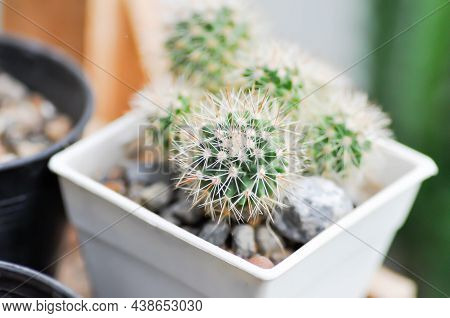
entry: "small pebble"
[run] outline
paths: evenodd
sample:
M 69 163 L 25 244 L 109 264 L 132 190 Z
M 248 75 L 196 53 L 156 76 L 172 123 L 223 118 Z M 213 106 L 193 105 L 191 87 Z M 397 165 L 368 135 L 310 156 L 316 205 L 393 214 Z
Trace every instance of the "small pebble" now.
M 39 134 L 42 129 L 44 123 L 44 119 L 38 110 L 29 103 L 24 103 L 26 104 L 16 105 L 11 107 L 14 114 L 11 119 L 11 123 L 13 127 L 17 130 L 21 130 L 26 135 L 35 134 Z
M 15 154 L 11 153 L 7 153 L 0 155 L 0 163 L 4 163 L 17 159 L 17 156 Z
M 28 137 L 31 133 L 29 129 L 24 125 L 18 122 L 17 123 L 5 125 L 4 130 L 3 128 L 2 138 L 4 143 L 12 147 L 16 144 L 23 141 L 27 141 Z
M 18 143 L 14 146 L 15 150 L 15 151 L 19 157 L 25 157 L 34 155 L 42 151 L 48 147 L 48 145 L 44 143 L 38 143 L 27 141 L 25 140 Z
M 106 179 L 110 180 L 123 179 L 125 178 L 125 168 L 119 165 L 116 165 L 109 169 L 107 175 L 106 174 Z
M 45 124 L 44 131 L 48 138 L 53 141 L 56 142 L 60 140 L 68 134 L 71 128 L 71 122 L 67 116 L 63 115 L 59 115 L 52 119 Z
M 157 211 L 166 206 L 171 201 L 173 189 L 166 183 L 162 182 L 158 182 L 146 187 L 141 191 L 140 195 L 140 199 L 141 203 L 146 207 L 151 210 L 155 210 Z
M 141 193 L 144 188 L 144 186 L 140 184 L 134 183 L 135 184 L 131 184 L 128 188 L 128 197 L 132 200 L 140 204 L 141 197 Z
M 40 97 L 39 109 L 42 116 L 47 120 L 49 120 L 53 118 L 57 115 L 57 111 L 54 105 L 50 102 L 46 100 L 43 100 L 42 97 L 38 96 Z
M 272 254 L 282 250 L 283 248 L 283 243 L 281 238 L 274 232 L 269 230 L 266 225 L 262 225 L 257 228 L 256 233 L 256 241 L 258 245 L 258 249 L 261 254 L 265 256 L 270 257 Z
M 4 155 L 9 153 L 8 149 L 4 146 L 2 142 L 0 140 L 0 157 Z
M 171 223 L 175 224 L 176 225 L 180 226 L 181 224 L 180 220 L 175 217 L 170 211 L 161 211 L 163 212 L 159 213 L 160 216 Z
M 43 151 L 56 141 L 62 138 L 69 132 L 71 125 L 69 118 L 63 115 L 58 115 L 57 111 L 54 105 L 36 92 L 32 92 L 22 83 L 4 72 L 0 72 L 0 137 L 1 143 L 9 150 L 0 154 L 0 163 L 6 162 L 17 158 L 31 156 Z
M 195 235 L 198 235 L 199 234 L 199 230 L 198 227 L 188 226 L 181 226 L 183 229 Z
M 187 225 L 193 225 L 197 223 L 203 219 L 204 215 L 204 211 L 197 206 L 193 207 L 191 202 L 186 198 L 182 199 L 181 198 L 164 210 L 168 210 L 184 224 Z
M 105 186 L 114 191 L 123 195 L 127 194 L 126 193 L 126 187 L 123 181 L 119 180 L 109 180 L 104 183 Z
M 274 267 L 274 265 L 271 260 L 266 257 L 258 255 L 256 255 L 247 260 L 251 263 L 261 268 L 265 269 L 269 269 Z
M 256 248 L 254 228 L 252 226 L 245 224 L 240 224 L 233 228 L 232 233 L 232 247 L 235 254 L 244 258 L 249 258 L 256 253 Z
M 203 227 L 198 235 L 201 238 L 215 245 L 219 246 L 223 246 L 230 233 L 230 227 L 228 223 L 224 222 L 217 223 L 212 221 L 208 221 Z
M 134 184 L 138 183 L 143 185 L 148 183 L 146 182 L 149 178 L 146 173 L 143 173 L 140 169 L 139 164 L 137 160 L 129 160 L 124 163 L 124 167 L 126 172 L 126 176 L 128 181 L 130 184 Z
M 26 96 L 27 90 L 26 86 L 19 81 L 14 78 L 6 73 L 0 73 L 0 98 L 5 98 L 13 100 L 17 100 L 22 99 Z
M 280 250 L 272 253 L 270 257 L 271 261 L 275 264 L 277 264 L 281 262 L 291 255 L 293 252 L 292 250 L 288 249 L 283 249 L 285 250 Z

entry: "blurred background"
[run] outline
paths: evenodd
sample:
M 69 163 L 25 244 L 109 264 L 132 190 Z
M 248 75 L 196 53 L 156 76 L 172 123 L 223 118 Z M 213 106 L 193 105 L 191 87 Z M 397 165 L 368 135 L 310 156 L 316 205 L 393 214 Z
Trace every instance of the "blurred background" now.
M 274 32 L 284 38 L 296 41 L 306 49 L 322 57 L 343 71 L 394 37 L 394 39 L 346 72 L 356 86 L 368 92 L 373 100 L 382 105 L 384 110 L 390 114 L 393 120 L 393 128 L 397 140 L 428 155 L 435 160 L 440 170 L 438 175 L 425 182 L 406 223 L 399 232 L 390 251 L 390 256 L 424 279 L 448 294 L 450 290 L 450 78 L 450 7 L 447 0 L 377 0 L 365 1 L 351 0 L 281 1 L 263 0 L 266 15 L 275 18 Z M 386 264 L 417 281 L 419 287 L 419 296 L 439 298 L 442 294 L 390 262 Z
M 417 282 L 420 297 L 438 297 L 443 296 L 423 281 L 424 280 L 450 295 L 450 8 L 448 0 L 261 0 L 255 2 L 272 27 L 271 31 L 276 37 L 297 42 L 305 49 L 329 62 L 351 79 L 357 87 L 369 92 L 372 99 L 380 104 L 393 117 L 393 127 L 397 140 L 432 157 L 439 166 L 440 174 L 424 184 L 408 220 L 397 236 L 389 255 L 416 274 L 415 276 L 389 262 L 385 264 Z M 143 58 L 143 53 L 158 36 L 155 24 L 161 14 L 154 0 L 2 0 L 1 31 L 39 39 L 59 47 L 80 62 L 92 81 L 97 97 L 97 111 L 93 125 L 110 121 L 126 111 L 128 98 L 147 81 L 158 77 L 158 61 Z

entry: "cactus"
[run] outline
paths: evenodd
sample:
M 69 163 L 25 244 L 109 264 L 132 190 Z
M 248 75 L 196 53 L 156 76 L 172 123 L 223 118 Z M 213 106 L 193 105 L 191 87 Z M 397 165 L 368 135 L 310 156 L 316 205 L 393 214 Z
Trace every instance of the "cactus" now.
M 312 127 L 310 155 L 312 160 L 311 169 L 316 174 L 322 174 L 332 172 L 340 174 L 345 172 L 351 165 L 359 167 L 361 163 L 363 153 L 370 149 L 371 143 L 369 140 L 360 141 L 357 133 L 349 129 L 344 122 L 333 116 L 326 115 L 316 125 Z
M 340 178 L 345 177 L 351 168 L 360 168 L 364 157 L 370 150 L 373 140 L 389 136 L 390 132 L 387 128 L 390 122 L 389 118 L 375 105 L 370 103 L 366 95 L 360 92 L 339 88 L 328 99 L 320 98 L 307 105 L 301 117 L 307 122 L 309 127 L 306 136 L 308 146 L 307 155 L 310 160 L 309 172 L 313 174 L 333 176 Z
M 177 138 L 174 127 L 180 124 L 183 116 L 191 112 L 193 107 L 202 99 L 202 92 L 186 84 L 185 80 L 179 79 L 175 82 L 166 79 L 161 81 L 156 85 L 149 85 L 135 95 L 131 102 L 132 108 L 139 109 L 148 114 L 148 121 L 150 124 L 148 131 L 154 144 L 161 148 L 164 160 L 168 160 L 168 152 L 173 141 Z
M 301 100 L 303 95 L 303 85 L 299 67 L 296 62 L 298 53 L 298 49 L 295 46 L 277 42 L 270 42 L 269 44 L 261 45 L 253 51 L 242 57 L 244 60 L 241 64 L 240 68 L 233 72 L 229 79 L 229 85 L 241 88 L 247 91 L 254 89 L 260 90 L 278 101 L 281 105 L 283 112 L 289 112 L 299 109 Z
M 213 218 L 218 216 L 220 220 L 225 217 L 231 217 L 238 221 L 250 221 L 259 216 L 270 217 L 275 206 L 280 204 L 284 189 L 291 180 L 303 172 L 303 148 L 298 134 L 288 130 L 289 123 L 280 115 L 280 111 L 275 102 L 267 97 L 255 92 L 245 93 L 240 91 L 221 94 L 217 96 L 211 95 L 198 111 L 185 116 L 185 121 L 190 126 L 177 129 L 181 139 L 175 142 L 173 159 L 179 171 L 178 187 L 185 189 L 193 199 L 194 204 L 201 204 Z
M 168 35 L 165 45 L 171 64 L 171 71 L 177 76 L 182 75 L 197 83 L 201 87 L 216 93 L 224 84 L 224 75 L 235 68 L 235 62 L 240 51 L 245 49 L 251 37 L 249 25 L 245 20 L 240 18 L 242 7 L 234 5 L 229 1 L 218 1 L 213 5 L 206 4 L 204 8 L 190 11 L 190 15 L 183 19 L 175 22 Z

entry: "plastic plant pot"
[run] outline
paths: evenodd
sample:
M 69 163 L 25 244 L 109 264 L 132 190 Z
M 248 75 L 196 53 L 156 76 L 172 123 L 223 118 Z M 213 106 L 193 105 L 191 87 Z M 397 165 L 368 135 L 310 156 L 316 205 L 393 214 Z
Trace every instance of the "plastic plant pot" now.
M 78 297 L 75 293 L 55 280 L 43 274 L 20 265 L 0 261 L 0 298 L 6 297 L 7 298 L 67 298 Z
M 56 176 L 50 172 L 47 166 L 48 161 L 51 156 L 79 139 L 83 130 L 91 115 L 93 107 L 93 97 L 89 86 L 79 67 L 73 62 L 64 56 L 38 43 L 1 35 L 0 40 L 0 70 L 8 73 L 22 82 L 31 90 L 39 92 L 54 104 L 60 112 L 69 116 L 73 123 L 73 128 L 63 139 L 38 154 L 0 164 L 0 259 L 28 266 L 38 270 L 44 269 L 50 275 L 53 271 L 53 266 L 47 267 L 54 261 L 66 220 L 59 188 Z
M 131 112 L 107 127 L 54 156 L 50 162 L 50 168 L 59 176 L 69 217 L 78 230 L 83 252 L 96 296 L 105 297 L 335 297 L 356 297 L 365 296 L 373 275 L 382 263 L 396 232 L 404 223 L 422 182 L 437 172 L 437 167 L 431 159 L 393 140 L 379 142 L 374 145 L 386 163 L 376 181 L 381 186 L 380 190 L 336 223 L 329 227 L 273 268 L 263 269 L 196 236 L 164 219 L 125 197 L 109 189 L 91 177 L 106 171 L 125 156 L 122 146 L 137 137 L 139 125 L 145 122 L 145 116 Z

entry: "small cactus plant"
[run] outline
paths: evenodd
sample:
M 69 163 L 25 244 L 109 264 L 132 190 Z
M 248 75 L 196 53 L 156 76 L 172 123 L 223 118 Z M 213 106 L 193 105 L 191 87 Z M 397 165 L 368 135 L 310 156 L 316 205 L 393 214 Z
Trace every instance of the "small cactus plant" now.
M 225 217 L 232 217 L 238 221 L 249 221 L 259 216 L 270 217 L 275 206 L 280 204 L 283 191 L 291 179 L 302 174 L 303 152 L 299 134 L 288 131 L 288 125 L 271 99 L 258 93 L 246 93 L 239 91 L 212 96 L 204 103 L 197 112 L 186 115 L 185 120 L 189 127 L 177 129 L 180 137 L 175 143 L 173 159 L 178 167 L 180 175 L 177 186 L 186 190 L 192 196 L 194 204 L 201 204 L 213 218 L 217 216 L 221 219 Z
M 309 123 L 307 137 L 308 149 L 307 153 L 310 160 L 309 170 L 311 174 L 344 177 L 353 168 L 360 168 L 365 154 L 371 149 L 371 145 L 374 139 L 391 135 L 387 127 L 390 122 L 389 118 L 376 106 L 370 103 L 366 94 L 352 90 L 338 89 L 328 100 L 320 99 L 318 104 L 312 103 L 306 106 L 314 109 L 304 111 L 302 118 Z M 315 115 L 306 114 L 310 110 Z
M 339 174 L 344 173 L 351 166 L 359 167 L 361 163 L 363 153 L 370 149 L 371 144 L 369 140 L 359 140 L 357 133 L 351 130 L 346 126 L 345 122 L 332 115 L 323 116 L 322 120 L 312 127 L 311 136 L 312 138 L 311 143 L 310 154 L 312 163 L 310 168 L 316 174 L 324 174 L 332 172 Z
M 201 92 L 187 85 L 184 80 L 180 79 L 176 82 L 168 81 L 161 81 L 160 85 L 146 87 L 135 95 L 131 102 L 132 107 L 148 113 L 148 120 L 151 126 L 148 130 L 154 144 L 161 148 L 164 160 L 168 160 L 168 152 L 173 141 L 176 137 L 174 127 L 180 124 L 183 116 L 191 112 L 194 105 L 201 100 Z
M 224 84 L 224 77 L 229 71 L 234 69 L 238 53 L 246 48 L 251 37 L 249 23 L 240 17 L 237 6 L 222 0 L 222 5 L 210 5 L 198 10 L 192 10 L 189 17 L 175 22 L 172 27 L 165 44 L 171 64 L 171 70 L 177 76 L 182 75 L 195 82 L 201 87 L 216 93 Z
M 283 112 L 289 112 L 299 109 L 301 100 L 303 95 L 303 85 L 299 67 L 296 62 L 296 56 L 297 50 L 295 46 L 276 42 L 271 42 L 270 44 L 261 46 L 244 58 L 248 62 L 244 62 L 242 66 L 234 72 L 230 80 L 231 84 L 248 91 L 256 89 L 266 93 L 271 97 L 276 99 L 281 104 Z

